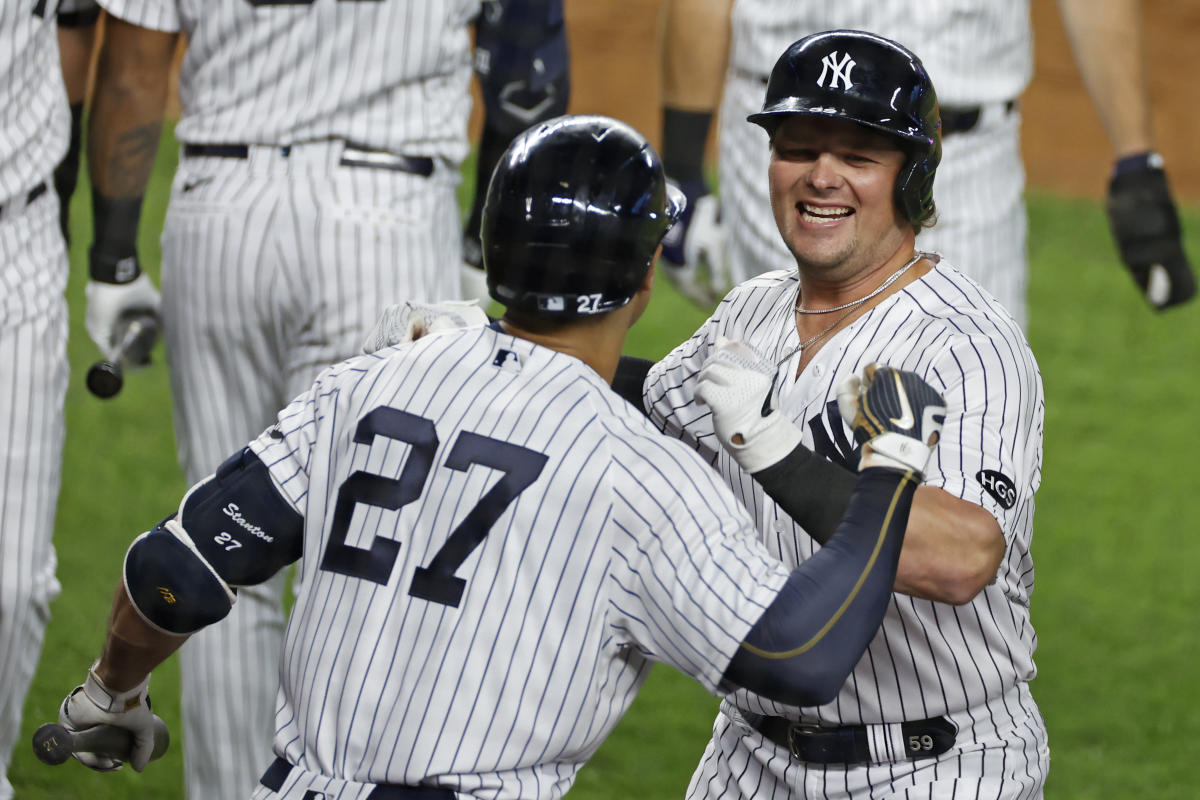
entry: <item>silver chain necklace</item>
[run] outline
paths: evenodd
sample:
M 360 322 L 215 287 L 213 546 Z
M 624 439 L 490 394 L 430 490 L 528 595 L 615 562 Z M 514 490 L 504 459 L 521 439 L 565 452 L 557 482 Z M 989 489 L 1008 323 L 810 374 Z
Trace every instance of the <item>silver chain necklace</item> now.
M 876 289 L 862 298 L 835 307 L 818 309 L 805 309 L 800 307 L 801 299 L 798 292 L 795 308 L 796 312 L 802 314 L 824 314 L 858 306 L 873 298 L 885 290 L 908 270 L 924 257 L 925 253 L 917 251 L 913 258 L 906 263 L 889 277 Z
M 827 309 L 803 309 L 799 307 L 800 300 L 799 293 L 795 306 L 795 312 L 803 314 L 820 314 L 834 312 L 845 309 L 845 313 L 841 315 L 830 325 L 815 335 L 802 342 L 777 362 L 776 367 L 781 366 L 798 353 L 809 347 L 829 334 L 845 319 L 867 301 L 880 294 L 920 260 L 929 254 L 918 251 L 913 258 L 891 275 L 876 289 L 862 298 L 842 305 Z

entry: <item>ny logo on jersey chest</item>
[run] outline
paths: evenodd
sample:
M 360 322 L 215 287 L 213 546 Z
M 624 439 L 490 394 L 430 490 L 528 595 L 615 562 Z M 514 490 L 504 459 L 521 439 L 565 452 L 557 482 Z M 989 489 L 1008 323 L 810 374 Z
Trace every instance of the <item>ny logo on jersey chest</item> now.
M 819 87 L 832 89 L 837 88 L 840 81 L 842 90 L 852 89 L 851 72 L 856 63 L 847 52 L 839 59 L 838 51 L 832 51 L 822 59 L 822 70 L 817 81 Z M 828 87 L 826 87 L 827 77 L 829 81 Z
M 817 453 L 853 472 L 857 471 L 862 446 L 855 444 L 846 436 L 846 430 L 836 400 L 827 403 L 822 413 L 818 413 L 808 420 L 808 426 L 813 435 L 813 450 Z

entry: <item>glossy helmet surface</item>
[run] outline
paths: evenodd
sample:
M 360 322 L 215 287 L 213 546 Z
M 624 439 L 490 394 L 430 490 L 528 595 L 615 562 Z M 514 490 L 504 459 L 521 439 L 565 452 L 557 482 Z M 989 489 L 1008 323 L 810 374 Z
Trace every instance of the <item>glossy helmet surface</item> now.
M 640 133 L 619 120 L 593 115 L 569 115 L 542 122 L 519 135 L 501 158 L 491 178 L 483 210 L 481 237 L 489 295 L 509 308 L 543 316 L 566 317 L 606 313 L 626 305 L 633 298 L 648 271 L 661 240 L 683 211 L 683 194 L 667 182 L 659 156 Z
M 902 139 L 907 157 L 896 184 L 897 205 L 915 226 L 933 214 L 933 181 L 941 156 L 941 120 L 936 94 L 928 73 L 917 56 L 898 43 L 865 31 L 835 30 L 810 35 L 792 44 L 775 63 L 768 81 L 766 97 L 762 110 L 746 118 L 771 133 L 791 114 L 838 118 L 866 126 Z

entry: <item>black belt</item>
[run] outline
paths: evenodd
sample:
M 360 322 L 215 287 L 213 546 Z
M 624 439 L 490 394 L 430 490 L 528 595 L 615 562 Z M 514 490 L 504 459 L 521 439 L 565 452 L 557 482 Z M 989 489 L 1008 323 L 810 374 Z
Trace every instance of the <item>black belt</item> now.
M 448 789 L 437 787 L 413 787 L 390 784 L 376 784 L 367 796 L 368 800 L 455 800 L 457 793 Z M 293 767 L 287 760 L 277 757 L 260 779 L 260 784 L 277 793 L 282 787 Z M 304 795 L 304 800 L 322 800 L 324 794 L 313 789 Z
M 434 172 L 434 162 L 432 158 L 423 156 L 415 157 L 382 150 L 376 150 L 345 143 L 338 165 L 342 166 L 384 169 L 429 177 Z M 185 144 L 183 148 L 184 157 L 212 157 L 242 159 L 247 159 L 249 155 L 249 144 Z M 290 156 L 291 146 L 282 146 L 278 148 L 284 157 Z
M 33 188 L 25 195 L 25 206 L 31 205 L 34 201 L 48 190 L 47 183 L 44 181 Z M 0 204 L 0 215 L 11 206 L 7 204 Z
M 940 108 L 943 136 L 966 133 L 975 128 L 981 119 L 982 107 L 976 106 L 975 107 L 953 108 Z M 1004 103 L 1005 114 L 1011 113 L 1016 107 L 1016 100 L 1011 100 Z
M 872 757 L 866 725 L 827 727 L 798 723 L 781 717 L 766 717 L 742 713 L 751 726 L 769 740 L 789 751 L 797 760 L 820 764 L 852 764 L 871 763 L 878 760 Z M 903 733 L 905 756 L 911 760 L 935 757 L 949 750 L 955 742 L 958 727 L 944 716 L 924 720 L 900 723 Z

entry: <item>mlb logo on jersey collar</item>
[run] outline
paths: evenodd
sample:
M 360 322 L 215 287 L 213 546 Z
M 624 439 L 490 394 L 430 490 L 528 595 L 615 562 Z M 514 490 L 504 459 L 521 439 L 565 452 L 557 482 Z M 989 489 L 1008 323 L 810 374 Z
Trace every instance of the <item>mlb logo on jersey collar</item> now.
M 518 353 L 509 349 L 499 348 L 496 352 L 492 365 L 510 372 L 520 372 L 522 365 L 522 361 Z

